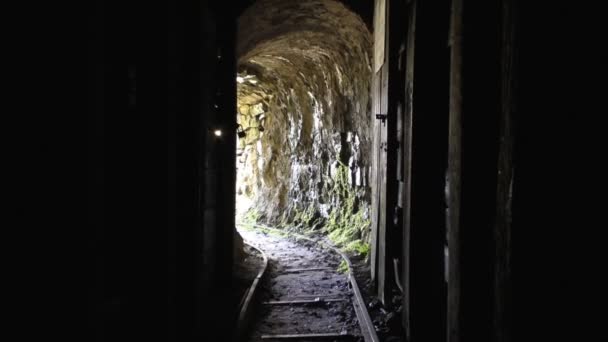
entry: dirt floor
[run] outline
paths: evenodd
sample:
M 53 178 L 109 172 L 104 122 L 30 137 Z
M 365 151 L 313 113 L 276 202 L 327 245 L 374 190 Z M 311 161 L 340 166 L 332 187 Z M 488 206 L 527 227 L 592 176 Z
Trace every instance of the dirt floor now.
M 337 271 L 342 258 L 334 252 L 321 248 L 314 242 L 289 238 L 275 234 L 251 230 L 240 230 L 241 235 L 246 242 L 259 247 L 265 251 L 269 260 L 267 272 L 259 290 L 259 300 L 250 332 L 249 342 L 261 341 L 262 335 L 292 334 L 333 333 L 355 336 L 351 341 L 362 341 L 359 325 L 351 302 L 352 292 L 346 275 Z M 294 300 L 314 300 L 318 302 L 307 304 L 294 304 L 280 305 L 263 303 L 271 301 L 291 301 Z M 336 301 L 324 302 L 325 299 L 344 299 L 344 301 Z M 325 268 L 318 270 L 310 270 L 310 268 Z

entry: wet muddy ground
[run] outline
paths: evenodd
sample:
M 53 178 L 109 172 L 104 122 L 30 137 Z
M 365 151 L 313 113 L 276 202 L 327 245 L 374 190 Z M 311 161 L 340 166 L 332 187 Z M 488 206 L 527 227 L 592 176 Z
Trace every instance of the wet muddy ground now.
M 312 334 L 333 333 L 343 335 L 337 340 L 363 341 L 352 303 L 353 294 L 346 275 L 337 271 L 340 265 L 341 257 L 331 250 L 327 250 L 310 241 L 250 230 L 241 230 L 240 233 L 245 241 L 264 250 L 269 260 L 267 272 L 259 290 L 258 302 L 250 331 L 248 342 L 269 341 L 262 336 L 289 334 Z M 288 304 L 275 302 L 294 301 L 313 301 L 313 303 L 294 303 Z M 304 338 L 297 341 L 306 341 Z

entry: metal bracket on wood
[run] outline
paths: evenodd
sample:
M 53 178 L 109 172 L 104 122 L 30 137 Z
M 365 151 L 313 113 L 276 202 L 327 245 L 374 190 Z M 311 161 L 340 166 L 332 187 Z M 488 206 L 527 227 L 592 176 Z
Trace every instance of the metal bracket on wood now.
M 382 123 L 384 124 L 387 118 L 387 114 L 376 114 L 376 119 L 381 120 Z

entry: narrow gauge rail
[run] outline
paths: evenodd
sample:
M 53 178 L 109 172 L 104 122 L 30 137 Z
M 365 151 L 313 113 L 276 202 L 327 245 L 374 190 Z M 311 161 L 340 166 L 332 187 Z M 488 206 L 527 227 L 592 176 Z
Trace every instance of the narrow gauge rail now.
M 303 289 L 309 294 L 299 293 L 295 296 L 290 295 L 293 291 L 272 295 L 281 298 L 277 300 L 267 300 L 260 303 L 266 311 L 268 319 L 280 321 L 287 319 L 287 327 L 283 328 L 290 333 L 263 333 L 256 336 L 255 341 L 353 341 L 380 342 L 377 335 L 355 278 L 352 273 L 352 264 L 346 255 L 326 240 L 317 240 L 295 233 L 266 226 L 246 224 L 251 226 L 312 242 L 327 252 L 339 256 L 348 267 L 346 276 L 348 285 L 334 291 L 324 293 L 314 288 L 315 282 L 312 287 Z M 280 281 L 280 277 L 301 277 L 300 287 L 310 286 L 306 281 L 313 274 L 323 273 L 322 279 L 329 279 L 338 272 L 336 268 L 329 267 L 321 260 L 310 260 L 318 267 L 287 267 L 279 265 L 280 271 L 272 272 L 275 279 L 270 279 L 267 264 L 267 252 L 259 246 L 255 246 L 264 256 L 265 261 L 264 268 L 256 278 L 242 303 L 239 317 L 236 341 L 247 341 L 244 331 L 255 320 L 251 317 L 256 310 L 251 309 L 255 302 L 254 298 L 258 296 L 260 282 L 264 277 L 268 281 L 275 284 Z M 356 315 L 356 320 L 359 329 L 357 333 L 343 329 L 339 330 L 336 326 L 321 329 L 320 324 L 323 320 L 325 312 L 319 314 L 319 310 L 340 314 L 340 308 L 346 308 L 351 305 Z M 320 331 L 309 328 L 307 332 L 302 327 L 313 327 Z M 253 246 L 253 242 L 245 242 Z M 246 226 L 241 223 L 236 226 Z

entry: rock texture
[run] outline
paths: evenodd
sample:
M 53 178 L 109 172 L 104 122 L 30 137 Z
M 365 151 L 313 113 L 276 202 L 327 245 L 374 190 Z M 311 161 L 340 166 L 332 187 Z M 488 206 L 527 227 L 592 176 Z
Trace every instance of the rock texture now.
M 238 142 L 238 164 L 237 205 L 241 214 L 251 206 L 256 213 L 258 221 L 273 224 L 304 224 L 316 226 L 349 221 L 344 215 L 356 215 L 365 222 L 368 218 L 370 188 L 368 182 L 370 159 L 370 94 L 372 38 L 363 21 L 340 2 L 329 0 L 288 1 L 274 0 L 261 0 L 253 4 L 239 19 L 237 52 L 238 56 L 238 123 L 242 132 Z M 349 212 L 337 210 L 349 200 Z M 365 237 L 366 229 L 361 229 L 353 238 Z

